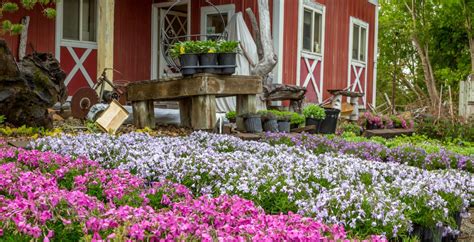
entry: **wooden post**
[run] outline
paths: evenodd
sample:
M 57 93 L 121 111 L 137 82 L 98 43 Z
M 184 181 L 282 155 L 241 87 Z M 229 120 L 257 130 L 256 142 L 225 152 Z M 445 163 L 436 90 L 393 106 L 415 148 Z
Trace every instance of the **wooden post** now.
M 99 76 L 105 68 L 114 68 L 114 18 L 115 0 L 99 0 L 98 3 L 98 8 L 99 12 L 98 16 L 97 42 L 98 46 L 97 67 L 97 76 Z M 107 76 L 109 80 L 113 81 L 113 70 L 107 70 Z M 106 88 L 110 90 L 110 86 L 106 84 Z
M 154 109 L 154 105 L 153 101 L 135 101 L 137 102 L 132 102 L 134 125 L 138 128 L 143 128 L 148 127 L 152 129 L 156 128 L 155 122 Z
M 244 122 L 243 118 L 239 117 L 242 114 L 250 113 L 254 113 L 257 111 L 256 104 L 256 95 L 237 95 L 236 111 L 237 113 L 237 130 L 245 132 L 246 131 Z
M 191 124 L 194 129 L 199 130 L 212 130 L 217 121 L 216 114 L 216 102 L 215 95 L 202 95 L 198 96 L 192 96 L 191 120 Z
M 192 99 L 190 98 L 186 98 L 179 101 L 180 117 L 181 126 L 189 128 L 192 127 L 191 119 L 192 103 Z

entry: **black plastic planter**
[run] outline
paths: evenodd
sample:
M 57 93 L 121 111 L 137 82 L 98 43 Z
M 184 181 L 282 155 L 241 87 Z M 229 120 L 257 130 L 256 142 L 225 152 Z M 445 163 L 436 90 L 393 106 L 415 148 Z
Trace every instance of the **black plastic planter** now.
M 418 237 L 420 241 L 421 242 L 441 242 L 442 240 L 442 234 L 441 229 L 437 228 L 428 228 L 415 224 L 413 228 L 412 234 Z
M 455 229 L 459 230 L 461 229 L 462 219 L 461 213 L 460 212 L 456 212 L 454 215 L 454 219 L 456 222 L 457 228 Z M 458 235 L 455 235 L 449 234 L 442 238 L 442 242 L 454 242 L 458 240 Z
M 218 62 L 220 66 L 234 66 L 232 67 L 225 67 L 221 69 L 221 74 L 227 75 L 231 75 L 235 73 L 236 59 L 236 53 L 219 53 L 218 58 Z
M 278 125 L 277 120 L 273 118 L 274 119 L 268 119 L 264 122 L 263 126 L 263 130 L 267 132 L 278 132 Z
M 206 53 L 204 54 L 200 54 L 199 57 L 199 63 L 204 73 L 219 74 L 220 69 L 216 69 L 215 67 L 217 66 L 217 58 L 218 54 L 214 53 Z
M 325 109 L 326 116 L 324 120 L 322 120 L 319 131 L 319 133 L 324 134 L 334 134 L 336 131 L 337 124 L 340 111 L 341 110 L 333 109 Z
M 290 132 L 290 122 L 288 121 L 278 121 L 278 128 L 279 132 L 283 132 L 288 133 Z
M 192 75 L 197 73 L 196 67 L 198 66 L 198 55 L 196 54 L 184 54 L 180 56 L 180 60 L 181 66 L 182 67 L 181 72 L 184 75 L 182 76 L 187 76 Z
M 245 127 L 247 132 L 250 133 L 259 133 L 263 132 L 262 125 L 261 117 L 258 115 L 248 115 L 245 119 Z
M 320 128 L 321 122 L 323 120 L 311 118 L 306 118 L 306 126 L 314 125 L 316 126 L 314 130 L 310 131 L 309 132 L 309 133 L 314 134 L 318 132 Z

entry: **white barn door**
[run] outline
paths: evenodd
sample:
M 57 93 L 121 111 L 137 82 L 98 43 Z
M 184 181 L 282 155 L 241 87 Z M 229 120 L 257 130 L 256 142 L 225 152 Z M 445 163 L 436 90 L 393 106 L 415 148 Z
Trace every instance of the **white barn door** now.
M 350 17 L 349 34 L 349 49 L 348 80 L 348 87 L 351 87 L 350 91 L 364 93 L 363 97 L 360 104 L 365 108 L 367 104 L 367 80 L 368 68 L 367 64 L 368 54 L 368 39 L 369 27 L 368 23 L 358 19 Z

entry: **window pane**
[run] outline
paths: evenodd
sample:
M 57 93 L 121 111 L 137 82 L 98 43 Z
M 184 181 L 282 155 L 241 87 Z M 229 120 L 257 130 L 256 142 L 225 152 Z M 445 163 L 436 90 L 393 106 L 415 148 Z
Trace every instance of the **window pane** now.
M 322 15 L 318 13 L 315 12 L 314 21 L 314 39 L 313 52 L 320 53 L 321 53 L 321 47 L 322 40 L 321 42 L 322 34 Z
M 360 57 L 359 60 L 364 61 L 366 60 L 366 49 L 367 33 L 366 28 L 361 28 L 361 36 L 360 55 L 359 53 Z
M 66 39 L 75 40 L 79 40 L 79 30 L 80 2 L 76 0 L 64 0 L 63 5 L 63 13 L 64 17 L 63 20 L 63 38 Z
M 352 59 L 357 60 L 358 60 L 359 46 L 359 26 L 358 26 L 354 24 L 353 27 L 353 31 L 352 54 Z
M 311 32 L 312 28 L 311 24 L 312 20 L 312 12 L 308 10 L 305 9 L 304 13 L 303 26 L 303 48 L 304 50 L 311 51 L 312 47 L 311 46 Z
M 96 40 L 96 36 L 97 14 L 96 9 L 97 7 L 96 0 L 83 0 L 82 27 L 82 40 L 85 41 L 91 41 L 95 42 Z
M 219 14 L 208 14 L 207 17 L 207 22 L 206 31 L 207 35 L 212 35 L 217 34 L 214 38 L 213 36 L 208 36 L 208 39 L 213 39 L 217 38 L 218 34 L 223 33 L 227 24 L 228 20 L 228 13 L 222 13 L 222 17 L 224 18 L 224 22 L 223 24 L 222 19 Z

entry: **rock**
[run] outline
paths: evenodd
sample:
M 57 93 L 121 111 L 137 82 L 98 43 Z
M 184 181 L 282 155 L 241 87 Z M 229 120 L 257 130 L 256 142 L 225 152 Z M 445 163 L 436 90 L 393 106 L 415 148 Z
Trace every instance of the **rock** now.
M 42 126 L 48 128 L 52 128 L 52 120 L 47 109 L 52 107 L 55 103 L 59 102 L 63 103 L 67 97 L 66 89 L 64 82 L 66 74 L 60 67 L 58 62 L 51 53 L 34 53 L 23 58 L 20 62 L 16 63 L 5 41 L 0 39 L 0 115 L 4 115 L 9 123 L 18 126 L 25 125 L 33 127 Z

